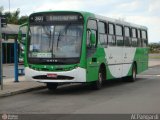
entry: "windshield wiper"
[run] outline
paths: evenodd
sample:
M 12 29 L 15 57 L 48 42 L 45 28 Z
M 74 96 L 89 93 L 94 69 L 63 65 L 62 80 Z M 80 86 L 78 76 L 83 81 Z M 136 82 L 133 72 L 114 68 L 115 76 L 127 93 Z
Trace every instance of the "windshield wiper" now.
M 58 45 L 59 43 L 60 37 L 63 31 L 65 31 L 65 33 L 71 24 L 71 22 L 69 22 L 65 27 L 64 29 L 59 32 L 57 40 L 57 47 L 58 49 Z
M 59 40 L 61 32 L 61 30 L 58 35 L 57 42 L 57 48 L 58 50 L 58 45 L 60 38 Z

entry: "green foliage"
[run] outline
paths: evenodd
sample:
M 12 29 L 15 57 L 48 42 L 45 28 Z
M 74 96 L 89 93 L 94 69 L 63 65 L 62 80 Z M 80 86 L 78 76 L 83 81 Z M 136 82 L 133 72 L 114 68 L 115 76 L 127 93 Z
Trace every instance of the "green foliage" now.
M 0 15 L 2 15 L 4 9 L 3 6 L 0 6 Z
M 0 6 L 0 14 L 3 14 L 7 16 L 7 23 L 10 24 L 16 24 L 20 25 L 26 22 L 27 22 L 28 16 L 23 16 L 19 17 L 20 13 L 20 9 L 19 8 L 15 11 L 11 12 L 3 12 L 4 8 L 3 10 L 3 6 Z
M 149 45 L 150 53 L 160 53 L 160 43 L 150 43 Z
M 20 11 L 18 8 L 16 11 L 12 12 L 7 12 L 3 13 L 7 16 L 7 23 L 12 24 L 18 24 L 18 22 Z
M 26 21 L 27 23 L 28 17 L 29 16 L 21 16 L 18 20 L 18 24 L 20 25 L 25 23 Z

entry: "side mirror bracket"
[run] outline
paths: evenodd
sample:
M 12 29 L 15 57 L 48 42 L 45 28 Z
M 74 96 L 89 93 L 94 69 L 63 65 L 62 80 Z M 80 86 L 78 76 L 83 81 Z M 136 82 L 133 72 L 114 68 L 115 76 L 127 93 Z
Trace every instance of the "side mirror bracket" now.
M 18 42 L 21 43 L 22 41 L 22 30 L 19 30 L 18 35 Z
M 22 28 L 27 26 L 29 24 L 25 23 L 23 24 L 19 27 L 18 38 L 18 42 L 22 44 L 26 43 L 25 42 L 23 39 L 23 35 Z

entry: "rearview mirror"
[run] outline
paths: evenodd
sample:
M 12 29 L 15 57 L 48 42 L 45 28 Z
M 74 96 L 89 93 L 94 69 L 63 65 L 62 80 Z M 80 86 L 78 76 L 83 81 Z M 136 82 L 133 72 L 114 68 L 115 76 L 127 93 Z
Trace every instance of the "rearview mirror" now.
M 90 41 L 91 45 L 95 45 L 96 41 L 96 37 L 94 33 L 92 32 L 91 31 L 90 37 Z
M 21 43 L 22 41 L 22 32 L 23 31 L 19 30 L 18 35 L 18 42 Z
M 26 43 L 25 42 L 24 35 L 28 34 L 27 33 L 27 25 L 29 24 L 25 23 L 21 25 L 20 24 L 18 35 L 18 42 L 22 44 Z M 23 32 L 22 33 L 22 31 L 23 31 Z

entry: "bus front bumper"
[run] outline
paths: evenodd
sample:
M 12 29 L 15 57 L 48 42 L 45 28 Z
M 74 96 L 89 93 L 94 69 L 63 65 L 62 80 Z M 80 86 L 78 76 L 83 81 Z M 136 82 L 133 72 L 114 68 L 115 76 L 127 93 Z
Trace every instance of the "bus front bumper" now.
M 79 67 L 69 71 L 55 72 L 39 71 L 31 69 L 28 67 L 26 67 L 25 70 L 25 76 L 26 80 L 33 80 L 39 82 L 46 83 L 50 82 L 61 83 L 77 83 L 86 82 L 86 70 L 83 68 L 81 68 Z M 53 78 L 47 77 L 49 73 L 50 75 L 54 74 L 55 75 L 56 73 L 57 77 L 55 78 Z

